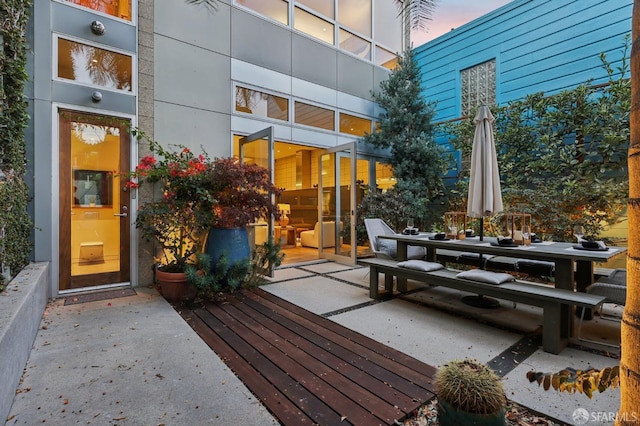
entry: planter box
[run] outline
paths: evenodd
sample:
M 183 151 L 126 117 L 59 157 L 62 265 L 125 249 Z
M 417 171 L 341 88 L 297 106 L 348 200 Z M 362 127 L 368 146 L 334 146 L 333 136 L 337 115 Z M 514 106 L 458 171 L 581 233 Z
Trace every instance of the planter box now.
M 49 282 L 49 263 L 33 263 L 24 268 L 9 284 L 5 290 L 0 295 L 0 361 L 0 377 L 2 377 L 2 386 L 0 386 L 0 419 L 6 419 L 9 414 L 20 379 L 29 357 L 32 346 L 38 331 L 48 298 Z

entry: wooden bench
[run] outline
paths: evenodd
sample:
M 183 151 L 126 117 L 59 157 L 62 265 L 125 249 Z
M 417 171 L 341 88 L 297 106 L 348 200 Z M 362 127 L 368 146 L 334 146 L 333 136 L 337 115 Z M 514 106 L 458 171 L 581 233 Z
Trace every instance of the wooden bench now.
M 557 354 L 565 347 L 570 331 L 571 324 L 563 324 L 562 308 L 566 306 L 579 306 L 585 308 L 596 309 L 604 303 L 606 297 L 551 287 L 544 285 L 517 280 L 497 285 L 461 278 L 456 275 L 461 271 L 443 269 L 427 272 L 400 267 L 396 261 L 377 258 L 359 259 L 358 264 L 370 267 L 370 297 L 375 299 L 393 297 L 393 278 L 397 277 L 415 280 L 437 286 L 443 286 L 471 293 L 483 295 L 535 306 L 542 307 L 543 311 L 543 351 Z M 384 292 L 379 292 L 379 273 L 383 273 L 385 278 L 385 288 Z M 407 288 L 398 288 L 398 292 L 404 292 Z

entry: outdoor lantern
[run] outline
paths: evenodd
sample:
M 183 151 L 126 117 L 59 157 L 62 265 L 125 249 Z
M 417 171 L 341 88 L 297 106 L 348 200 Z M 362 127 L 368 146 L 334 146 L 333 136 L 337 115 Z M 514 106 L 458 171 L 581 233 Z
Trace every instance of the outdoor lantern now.
M 514 243 L 522 245 L 529 245 L 531 242 L 531 214 L 521 213 L 504 213 L 505 221 L 505 235 L 510 236 L 513 240 Z
M 466 212 L 446 212 L 444 215 L 444 231 L 449 239 L 465 239 L 465 231 L 467 227 L 467 219 Z

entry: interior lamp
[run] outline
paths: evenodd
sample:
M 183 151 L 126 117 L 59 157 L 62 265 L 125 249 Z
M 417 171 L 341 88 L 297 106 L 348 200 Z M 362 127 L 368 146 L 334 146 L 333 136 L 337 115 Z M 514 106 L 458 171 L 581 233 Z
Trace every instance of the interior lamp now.
M 289 217 L 288 219 L 287 215 L 290 214 L 291 209 L 290 204 L 278 204 L 278 210 L 279 210 L 281 214 L 280 221 L 280 225 L 283 226 L 287 226 L 289 222 Z

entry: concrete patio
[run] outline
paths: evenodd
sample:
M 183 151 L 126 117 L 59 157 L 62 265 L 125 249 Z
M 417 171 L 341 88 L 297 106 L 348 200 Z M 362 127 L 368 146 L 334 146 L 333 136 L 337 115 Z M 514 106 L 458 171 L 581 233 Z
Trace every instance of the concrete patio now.
M 48 304 L 8 418 L 6 425 L 58 424 L 229 424 L 260 425 L 278 423 L 224 364 L 200 339 L 173 308 L 152 289 L 138 288 L 136 296 L 65 306 L 61 298 Z M 412 294 L 384 302 L 372 301 L 368 296 L 368 269 L 329 262 L 314 262 L 282 267 L 262 289 L 432 365 L 438 366 L 457 358 L 471 357 L 491 365 L 514 355 L 516 346 L 540 325 L 540 312 L 536 308 L 504 302 L 499 309 L 484 310 L 467 306 L 460 302 L 461 293 L 441 288 L 421 288 L 414 282 Z M 611 389 L 590 399 L 583 395 L 545 391 L 535 383 L 530 384 L 525 375 L 530 370 L 553 372 L 568 367 L 584 369 L 617 365 L 617 348 L 591 345 L 598 351 L 573 346 L 554 356 L 536 348 L 503 376 L 508 399 L 572 425 L 574 411 L 581 407 L 599 418 L 612 418 L 619 405 L 619 389 Z M 582 336 L 613 345 L 619 343 L 619 323 L 598 318 L 583 326 Z M 620 308 L 606 306 L 608 313 L 619 315 Z

